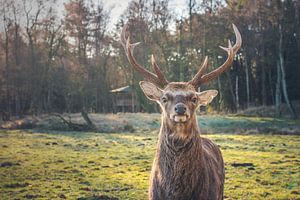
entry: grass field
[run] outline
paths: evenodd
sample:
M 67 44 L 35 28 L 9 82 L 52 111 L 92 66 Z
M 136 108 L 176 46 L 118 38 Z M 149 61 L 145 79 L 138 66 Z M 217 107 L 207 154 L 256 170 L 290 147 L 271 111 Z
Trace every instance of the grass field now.
M 116 133 L 104 133 L 49 131 L 25 130 L 0 130 L 0 199 L 79 199 L 83 200 L 120 199 L 147 199 L 147 193 L 149 174 L 156 147 L 157 131 L 141 131 L 137 130 L 133 133 L 126 132 Z M 203 136 L 213 139 L 221 147 L 226 166 L 225 199 L 300 199 L 300 136 L 294 135 L 247 134 L 243 135 L 233 134 L 215 134 Z

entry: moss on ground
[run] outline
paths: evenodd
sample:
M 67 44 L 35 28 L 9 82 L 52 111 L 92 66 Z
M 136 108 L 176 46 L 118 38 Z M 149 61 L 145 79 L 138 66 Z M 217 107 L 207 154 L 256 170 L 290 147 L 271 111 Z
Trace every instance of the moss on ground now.
M 29 131 L 2 131 L 0 133 L 0 179 L 1 199 L 79 199 L 83 200 L 92 199 L 147 199 L 147 193 L 149 174 L 156 147 L 157 131 L 150 132 L 118 133 L 55 132 L 51 131 L 39 132 L 35 130 Z M 212 139 L 221 146 L 226 165 L 225 199 L 300 199 L 300 136 L 282 135 L 248 135 L 216 134 L 203 136 Z

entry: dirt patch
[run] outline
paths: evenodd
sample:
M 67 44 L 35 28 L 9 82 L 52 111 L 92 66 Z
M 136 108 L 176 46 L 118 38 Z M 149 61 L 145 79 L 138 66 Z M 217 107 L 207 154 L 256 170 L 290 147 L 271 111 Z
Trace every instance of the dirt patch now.
M 253 163 L 232 163 L 231 166 L 236 167 L 254 167 Z
M 85 197 L 81 197 L 76 200 L 119 200 L 118 198 L 105 195 L 101 195 L 97 196 Z
M 27 194 L 23 197 L 27 199 L 36 199 L 42 197 L 41 195 L 35 194 Z
M 7 188 L 20 188 L 27 187 L 29 184 L 25 182 L 26 183 L 22 183 L 16 182 L 17 183 L 13 183 L 5 184 L 4 187 Z
M 7 162 L 2 162 L 1 164 L 0 162 L 0 167 L 12 167 L 10 166 L 21 165 L 19 163 Z

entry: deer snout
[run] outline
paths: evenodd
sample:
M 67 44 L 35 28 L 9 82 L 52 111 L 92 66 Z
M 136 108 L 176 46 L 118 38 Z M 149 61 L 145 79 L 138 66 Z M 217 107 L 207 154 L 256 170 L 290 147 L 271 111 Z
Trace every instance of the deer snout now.
M 176 114 L 181 115 L 182 115 L 186 114 L 186 110 L 187 110 L 186 106 L 182 103 L 179 103 L 175 105 L 175 110 Z

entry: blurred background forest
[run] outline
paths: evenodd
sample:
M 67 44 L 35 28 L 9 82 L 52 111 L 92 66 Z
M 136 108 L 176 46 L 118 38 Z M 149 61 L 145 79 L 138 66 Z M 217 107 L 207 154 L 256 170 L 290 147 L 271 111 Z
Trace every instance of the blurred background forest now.
M 152 53 L 169 81 L 188 81 L 195 75 L 204 59 L 208 55 L 208 73 L 225 62 L 227 55 L 218 45 L 227 46 L 228 38 L 235 44 L 235 36 L 232 26 L 233 22 L 241 32 L 243 43 L 235 58 L 231 68 L 208 84 L 201 86 L 200 90 L 215 89 L 220 92 L 210 106 L 199 110 L 209 114 L 198 116 L 198 122 L 203 136 L 214 140 L 222 150 L 226 171 L 224 199 L 300 199 L 300 119 L 300 102 L 300 0 L 294 0 L 14 0 L 0 0 L 0 184 L 2 199 L 76 199 L 80 200 L 119 199 L 146 199 L 152 162 L 156 149 L 160 120 L 159 107 L 146 99 L 138 84 L 143 78 L 130 66 L 120 41 L 121 29 L 126 23 L 131 34 L 131 42 L 142 42 L 135 49 L 134 54 L 138 62 L 150 70 Z
M 174 0 L 133 0 L 128 2 L 128 7 L 120 16 L 116 23 L 111 23 L 111 9 L 106 9 L 104 1 L 78 0 L 65 1 L 62 9 L 56 1 L 30 0 L 2 0 L 0 7 L 0 112 L 1 119 L 6 120 L 13 116 L 59 112 L 80 112 L 84 110 L 94 113 L 115 112 L 111 90 L 125 86 L 129 86 L 138 104 L 132 111 L 155 112 L 159 109 L 147 101 L 141 92 L 138 83 L 142 78 L 131 68 L 120 42 L 119 34 L 124 24 L 128 22 L 132 41 L 142 43 L 135 49 L 135 56 L 142 65 L 150 67 L 151 53 L 155 55 L 157 62 L 170 81 L 189 81 L 197 71 L 205 56 L 209 57 L 209 71 L 224 62 L 226 55 L 219 45 L 226 46 L 228 38 L 235 42 L 232 23 L 239 28 L 244 42 L 231 69 L 212 82 L 200 89 L 218 89 L 220 94 L 209 109 L 221 112 L 235 112 L 259 106 L 273 106 L 277 117 L 281 115 L 281 104 L 285 104 L 290 116 L 296 119 L 297 113 L 295 108 L 300 102 L 300 1 L 294 0 L 185 0 L 184 14 L 177 13 L 169 6 Z

